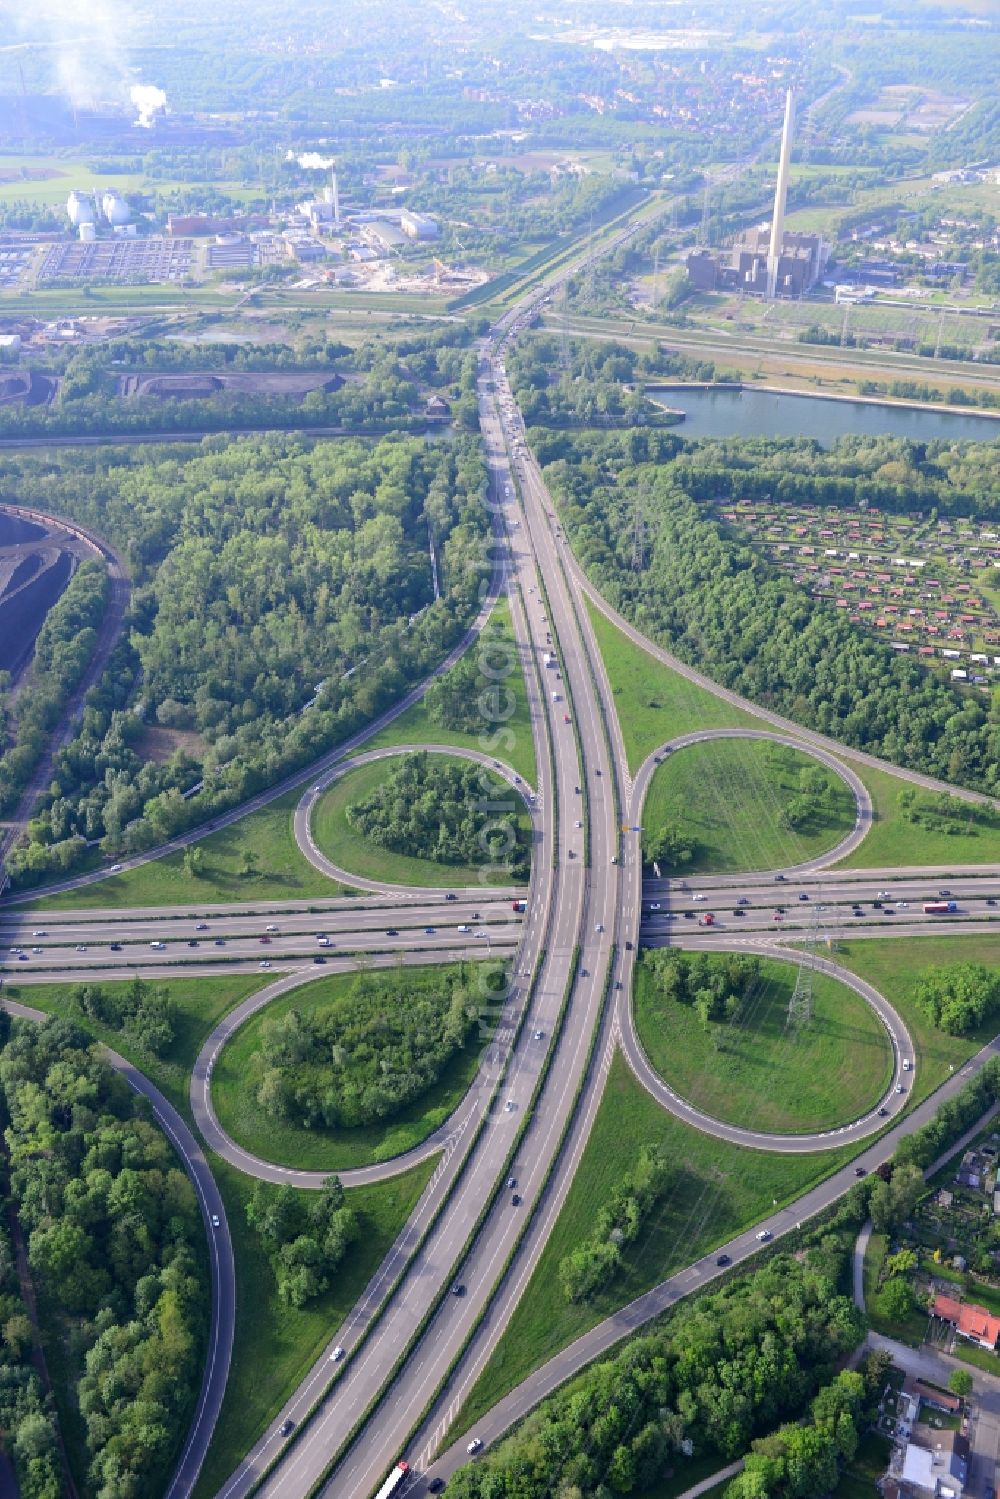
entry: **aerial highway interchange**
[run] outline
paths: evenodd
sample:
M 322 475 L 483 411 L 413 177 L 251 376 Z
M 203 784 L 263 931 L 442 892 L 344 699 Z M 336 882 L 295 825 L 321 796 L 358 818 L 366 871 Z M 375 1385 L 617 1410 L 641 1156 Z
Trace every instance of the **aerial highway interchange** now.
M 478 620 L 433 676 L 440 676 L 474 643 L 501 590 L 507 592 L 531 717 L 539 784 L 529 788 L 497 754 L 477 757 L 507 779 L 531 815 L 533 855 L 529 890 L 501 884 L 433 891 L 360 879 L 321 852 L 311 834 L 311 813 L 322 793 L 343 772 L 370 759 L 364 742 L 418 698 L 428 683 L 312 767 L 292 822 L 298 847 L 316 869 L 358 892 L 350 897 L 155 908 L 32 908 L 29 897 L 7 897 L 0 907 L 0 963 L 6 986 L 95 979 L 273 971 L 273 979 L 218 1024 L 201 1051 L 191 1079 L 191 1109 L 204 1141 L 237 1168 L 265 1180 L 318 1189 L 327 1174 L 263 1162 L 228 1138 L 211 1107 L 212 1070 L 223 1045 L 252 1013 L 323 972 L 351 972 L 360 953 L 373 967 L 500 954 L 510 961 L 510 983 L 473 1085 L 455 1113 L 420 1146 L 389 1162 L 340 1173 L 345 1186 L 382 1180 L 438 1153 L 439 1161 L 407 1224 L 350 1316 L 225 1484 L 219 1496 L 369 1495 L 400 1456 L 412 1464 L 405 1492 L 418 1494 L 468 1459 L 468 1442 L 491 1443 L 575 1369 L 717 1274 L 718 1251 L 703 1257 L 571 1345 L 512 1392 L 468 1434 L 455 1430 L 455 1417 L 521 1296 L 568 1192 L 597 1110 L 611 1058 L 619 1047 L 643 1086 L 679 1118 L 726 1139 L 776 1150 L 811 1150 L 857 1142 L 858 1156 L 793 1205 L 719 1247 L 736 1263 L 843 1193 L 861 1170 L 876 1165 L 996 1050 L 992 1044 L 895 1125 L 891 1120 L 912 1080 L 913 1044 L 892 1005 L 818 949 L 843 934 L 879 939 L 999 929 L 1000 865 L 868 869 L 831 867 L 861 845 L 873 819 L 870 798 L 852 765 L 881 763 L 749 704 L 653 645 L 652 655 L 758 718 L 760 730 L 713 730 L 667 740 L 631 775 L 612 693 L 584 603 L 590 598 L 639 644 L 649 643 L 597 596 L 569 551 L 505 378 L 505 349 L 560 280 L 543 280 L 479 345 L 479 404 L 494 523 L 494 557 Z M 892 1084 L 879 1109 L 838 1130 L 788 1138 L 736 1129 L 700 1114 L 658 1079 L 643 1053 L 631 1020 L 630 995 L 639 944 L 802 956 L 848 982 L 872 1004 L 892 1041 Z M 636 829 L 654 769 L 669 755 L 708 737 L 756 734 L 809 751 L 846 781 L 856 801 L 855 826 L 832 851 L 798 866 L 756 873 L 644 879 Z M 212 1251 L 212 1335 L 201 1400 L 169 1493 L 175 1499 L 192 1493 L 220 1409 L 231 1354 L 236 1293 L 232 1245 L 222 1202 L 194 1132 L 129 1062 L 112 1058 L 133 1087 L 146 1094 L 197 1189 Z M 295 776 L 214 821 L 213 829 L 233 822 L 303 781 Z M 100 659 L 106 661 L 128 592 L 122 577 Z M 198 840 L 204 829 L 122 864 L 127 869 Z M 66 897 L 102 878 L 95 872 L 49 887 Z M 634 233 L 633 220 L 590 253 L 605 253 Z M 552 692 L 542 658 L 558 654 L 560 691 Z M 24 1001 L 7 1001 L 14 1013 L 37 1016 Z M 928 777 L 896 771 L 915 783 L 941 788 Z M 503 1182 L 519 1184 L 516 1209 Z

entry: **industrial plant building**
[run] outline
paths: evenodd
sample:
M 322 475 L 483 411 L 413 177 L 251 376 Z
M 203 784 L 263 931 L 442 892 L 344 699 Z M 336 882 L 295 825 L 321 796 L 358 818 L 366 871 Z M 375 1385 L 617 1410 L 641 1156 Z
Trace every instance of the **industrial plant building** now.
M 784 223 L 794 124 L 794 92 L 788 90 L 772 221 L 747 230 L 730 249 L 722 251 L 699 248 L 691 252 L 686 261 L 687 273 L 694 289 L 703 291 L 726 290 L 760 295 L 770 299 L 777 297 L 799 297 L 814 286 L 825 270 L 829 249 L 819 235 L 785 231 Z

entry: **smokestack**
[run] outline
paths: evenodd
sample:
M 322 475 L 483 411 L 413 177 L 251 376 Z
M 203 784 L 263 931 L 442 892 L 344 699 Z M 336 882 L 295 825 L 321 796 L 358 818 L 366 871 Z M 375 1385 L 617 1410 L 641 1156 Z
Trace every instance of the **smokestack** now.
M 788 89 L 786 96 L 786 101 L 769 249 L 767 265 L 767 298 L 774 299 L 776 292 L 779 262 L 783 243 L 784 223 L 794 121 L 794 90 Z
M 333 214 L 334 225 L 339 226 L 340 222 L 340 214 L 339 191 L 336 172 L 331 172 L 331 179 Z

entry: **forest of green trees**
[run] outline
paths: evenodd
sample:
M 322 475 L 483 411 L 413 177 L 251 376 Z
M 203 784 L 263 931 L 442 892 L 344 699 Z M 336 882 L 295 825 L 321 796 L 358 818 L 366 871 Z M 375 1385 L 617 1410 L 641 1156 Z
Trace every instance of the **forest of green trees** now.
M 464 964 L 424 972 L 403 968 L 394 973 L 364 972 L 327 1004 L 289 1011 L 284 1017 L 263 1023 L 261 1048 L 254 1053 L 250 1084 L 263 1111 L 308 1127 L 351 1128 L 391 1120 L 438 1080 L 448 1063 L 473 1035 L 479 1014 L 473 982 Z
M 927 969 L 921 976 L 914 990 L 914 1001 L 928 1019 L 939 1029 L 950 1035 L 965 1035 L 977 1029 L 1000 1010 L 1000 973 L 982 964 L 969 962 Z
M 342 1262 L 351 1244 L 357 1240 L 360 1230 L 356 1213 L 346 1204 L 344 1190 L 338 1177 L 330 1176 L 319 1193 L 306 1193 L 289 1186 L 275 1187 L 263 1182 L 257 1183 L 246 1204 L 246 1221 L 259 1237 L 274 1272 L 279 1298 L 288 1305 L 300 1308 L 329 1288 L 331 1276 Z
M 79 1409 L 87 1470 L 75 1475 L 81 1494 L 120 1499 L 159 1493 L 180 1447 L 199 1388 L 209 1306 L 202 1223 L 194 1191 L 163 1133 L 152 1123 L 148 1108 L 103 1059 L 88 1035 L 64 1019 L 41 1023 L 15 1022 L 0 1054 L 0 1088 L 5 1112 L 10 1194 L 27 1241 L 28 1262 L 38 1297 L 44 1341 L 61 1386 L 57 1392 L 61 1407 Z M 36 1420 L 39 1455 L 51 1449 Z
M 134 593 L 126 630 L 100 685 L 89 694 L 81 729 L 56 759 L 53 783 L 30 827 L 30 841 L 10 856 L 13 880 L 25 885 L 78 864 L 90 839 L 101 839 L 107 855 L 149 848 L 301 767 L 366 723 L 441 660 L 471 618 L 490 572 L 485 553 L 484 473 L 475 439 L 436 444 L 409 438 L 327 442 L 276 436 L 210 440 L 196 450 L 81 451 L 68 458 L 20 458 L 11 464 L 13 486 L 30 490 L 35 505 L 85 521 L 119 547 L 133 575 Z M 154 758 L 138 749 L 147 726 L 179 732 L 174 753 Z M 442 594 L 435 600 L 429 548 L 433 545 Z
M 690 1456 L 718 1455 L 721 1464 L 743 1453 L 753 1438 L 800 1414 L 863 1335 L 863 1317 L 838 1287 L 846 1275 L 851 1234 L 825 1235 L 801 1256 L 779 1256 L 755 1272 L 684 1304 L 665 1325 L 630 1341 L 613 1356 L 592 1366 L 528 1417 L 515 1434 L 450 1480 L 449 1492 L 466 1499 L 549 1499 L 554 1493 L 579 1493 L 582 1498 L 646 1490 Z
M 394 760 L 384 779 L 361 800 L 346 806 L 347 822 L 375 846 L 413 857 L 419 857 L 445 864 L 506 867 L 512 881 L 528 878 L 530 844 L 518 821 L 519 797 L 480 765 L 447 763 L 422 751 Z M 504 812 L 497 804 L 500 795 L 512 810 Z
M 809 595 L 743 542 L 730 536 L 700 501 L 733 495 L 834 502 L 838 496 L 911 509 L 920 504 L 983 513 L 998 485 L 995 452 L 989 444 L 916 445 L 885 439 L 844 439 L 829 453 L 804 442 L 707 442 L 679 445 L 673 434 L 634 430 L 621 434 L 559 433 L 560 456 L 548 461 L 545 472 L 577 556 L 604 595 L 647 635 L 723 685 L 801 724 L 905 766 L 981 790 L 1000 792 L 1000 705 L 964 695 L 932 671 L 855 630 L 841 613 Z M 641 505 L 644 546 L 643 567 L 632 565 L 637 505 Z
M 48 735 L 92 659 L 108 595 L 108 577 L 104 563 L 95 559 L 83 562 L 47 615 L 36 640 L 34 654 L 25 684 L 17 696 L 15 712 L 12 698 L 0 692 L 0 816 L 12 813 L 48 743 Z
M 0 1426 L 4 1434 L 4 1448 L 13 1463 L 21 1499 L 62 1499 L 64 1492 L 53 1403 L 44 1390 L 34 1359 L 34 1336 L 31 1318 L 21 1294 L 13 1244 L 5 1222 L 0 1225 Z

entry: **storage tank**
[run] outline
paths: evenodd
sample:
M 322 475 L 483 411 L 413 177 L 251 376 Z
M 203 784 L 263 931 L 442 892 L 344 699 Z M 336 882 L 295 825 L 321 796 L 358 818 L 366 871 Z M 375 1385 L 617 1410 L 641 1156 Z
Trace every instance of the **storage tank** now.
M 82 221 L 78 227 L 79 239 L 83 242 L 90 243 L 96 241 L 96 227 L 93 221 Z
M 95 218 L 94 205 L 89 195 L 74 190 L 69 193 L 66 208 L 70 221 L 77 227 L 84 223 L 93 223 Z
M 103 195 L 102 204 L 103 215 L 112 226 L 127 224 L 131 218 L 131 211 L 127 203 L 116 192 L 108 191 Z

